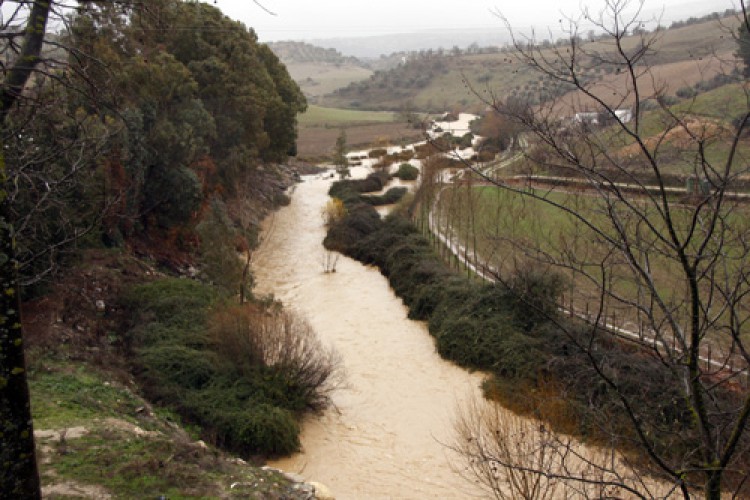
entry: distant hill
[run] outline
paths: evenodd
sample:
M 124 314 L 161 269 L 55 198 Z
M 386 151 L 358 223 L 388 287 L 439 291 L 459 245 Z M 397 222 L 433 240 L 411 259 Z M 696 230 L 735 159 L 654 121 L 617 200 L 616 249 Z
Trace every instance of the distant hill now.
M 320 100 L 324 106 L 376 110 L 397 110 L 407 108 L 423 111 L 441 111 L 456 108 L 467 110 L 482 110 L 483 102 L 471 91 L 470 87 L 486 97 L 492 94 L 500 96 L 514 95 L 534 104 L 551 99 L 560 100 L 569 90 L 552 84 L 515 59 L 513 50 L 494 46 L 481 48 L 473 45 L 464 51 L 457 47 L 450 50 L 425 50 L 403 55 L 395 67 L 374 72 L 368 79 L 352 83 L 331 93 Z M 646 59 L 654 75 L 668 86 L 668 93 L 674 95 L 678 89 L 712 79 L 718 72 L 730 70 L 737 44 L 727 31 L 738 24 L 736 17 L 714 14 L 700 19 L 694 18 L 676 23 L 672 29 L 659 28 L 661 39 L 654 53 Z M 594 65 L 589 77 L 591 81 L 617 85 L 622 76 L 618 74 L 618 68 L 604 65 Z M 603 41 L 593 41 L 586 44 L 588 50 L 604 53 L 612 49 Z M 633 46 L 641 41 L 638 36 L 626 38 L 625 43 Z M 546 50 L 554 50 L 554 44 L 545 40 Z M 394 57 L 387 60 L 393 65 Z
M 364 63 L 355 57 L 344 56 L 335 49 L 319 47 L 308 43 L 286 41 L 284 42 L 271 42 L 267 44 L 285 65 L 289 73 L 298 84 L 310 103 L 316 103 L 320 97 L 355 82 L 367 79 L 372 75 L 372 70 Z
M 337 50 L 333 48 L 325 48 L 303 42 L 293 41 L 282 41 L 280 42 L 271 42 L 267 43 L 268 47 L 286 64 L 293 63 L 330 63 L 335 64 L 362 65 L 361 61 L 352 56 L 344 56 Z
M 465 49 L 472 45 L 485 46 L 501 46 L 507 44 L 510 40 L 506 30 L 502 29 L 502 25 L 498 19 L 498 29 L 473 30 L 469 31 L 457 30 L 426 31 L 414 33 L 406 33 L 359 37 L 311 40 L 315 45 L 333 48 L 345 54 L 350 54 L 363 59 L 376 59 L 383 55 L 399 52 L 407 52 L 441 48 L 448 49 L 455 47 Z

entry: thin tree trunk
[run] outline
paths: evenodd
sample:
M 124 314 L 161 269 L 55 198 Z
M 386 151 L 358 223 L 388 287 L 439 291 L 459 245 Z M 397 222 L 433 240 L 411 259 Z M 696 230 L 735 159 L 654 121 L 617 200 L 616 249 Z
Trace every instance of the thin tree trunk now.
M 37 467 L 25 360 L 20 305 L 18 270 L 7 186 L 8 180 L 2 144 L 0 140 L 0 441 L 0 495 L 4 498 L 36 499 L 41 497 L 39 476 Z M 0 91 L 0 128 L 5 127 L 7 117 L 15 103 L 21 96 L 27 83 L 39 61 L 51 7 L 50 1 L 35 0 L 31 6 L 25 29 L 22 49 L 17 59 L 5 74 Z
M 40 498 L 40 486 L 35 454 L 29 392 L 27 382 L 20 308 L 15 248 L 9 216 L 10 208 L 7 196 L 5 166 L 4 157 L 0 148 L 0 438 L 2 442 L 0 449 L 0 488 L 3 498 L 31 499 Z

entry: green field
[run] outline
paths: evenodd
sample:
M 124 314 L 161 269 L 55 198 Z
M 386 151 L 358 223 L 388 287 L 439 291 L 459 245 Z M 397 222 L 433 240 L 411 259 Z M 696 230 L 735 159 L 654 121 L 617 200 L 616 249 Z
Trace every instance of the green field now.
M 578 310 L 595 310 L 602 286 L 622 297 L 622 301 L 609 300 L 606 306 L 609 315 L 637 324 L 639 320 L 628 300 L 636 301 L 643 291 L 634 279 L 630 266 L 618 251 L 613 251 L 604 238 L 614 234 L 604 201 L 599 197 L 588 194 L 565 193 L 560 191 L 529 191 L 548 200 L 542 201 L 501 188 L 486 186 L 476 187 L 452 186 L 442 192 L 438 215 L 444 227 L 449 226 L 468 249 L 469 258 L 476 256 L 478 261 L 500 270 L 502 274 L 509 275 L 518 270 L 549 267 L 566 276 L 568 286 L 563 300 L 567 306 L 571 304 Z M 661 296 L 681 310 L 685 305 L 685 284 L 680 264 L 661 237 L 667 234 L 664 223 L 654 206 L 638 200 L 636 204 L 654 229 L 648 229 L 644 221 L 628 215 L 628 210 L 618 203 L 615 209 L 631 241 L 639 241 L 638 246 L 643 253 L 637 256 L 642 265 L 648 259 L 652 277 Z M 743 264 L 742 241 L 750 231 L 747 206 L 740 205 L 726 215 L 725 222 L 732 229 L 724 235 L 723 258 L 726 268 L 714 268 L 715 278 L 729 280 Z M 689 229 L 693 211 L 675 203 L 672 208 L 678 234 L 683 238 Z M 604 235 L 596 233 L 575 216 L 580 215 L 593 225 L 603 230 Z M 697 241 L 688 246 L 691 252 L 697 250 Z M 704 280 L 706 288 L 710 280 Z
M 365 124 L 395 122 L 396 120 L 396 114 L 392 112 L 374 111 L 363 111 L 344 109 L 323 107 L 315 105 L 310 105 L 305 113 L 299 116 L 299 124 L 306 127 L 313 126 L 332 126 L 357 125 Z

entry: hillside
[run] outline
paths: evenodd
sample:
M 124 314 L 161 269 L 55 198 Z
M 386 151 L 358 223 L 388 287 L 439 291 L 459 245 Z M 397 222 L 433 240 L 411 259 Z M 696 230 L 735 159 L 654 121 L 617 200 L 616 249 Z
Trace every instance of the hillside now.
M 475 47 L 467 50 L 431 50 L 411 53 L 403 63 L 394 68 L 375 72 L 369 79 L 353 83 L 324 97 L 320 102 L 327 106 L 377 110 L 398 109 L 407 104 L 422 111 L 439 111 L 456 107 L 469 110 L 481 110 L 484 106 L 471 88 L 484 97 L 513 95 L 523 98 L 532 104 L 564 94 L 566 89 L 553 89 L 550 84 L 531 72 L 530 68 L 516 58 L 513 50 L 494 47 L 481 48 Z M 732 70 L 736 43 L 730 34 L 739 21 L 734 17 L 709 16 L 689 23 L 677 23 L 673 29 L 660 29 L 658 42 L 644 60 L 661 86 L 666 84 L 667 94 L 674 95 L 679 88 L 692 85 L 711 78 L 718 73 Z M 617 68 L 591 63 L 591 82 L 598 81 L 605 85 L 622 85 Z M 604 41 L 595 41 L 581 44 L 585 52 L 604 54 L 613 49 Z M 555 48 L 565 51 L 565 43 L 558 42 L 556 47 L 545 41 L 540 56 L 551 55 Z M 624 41 L 624 47 L 633 48 L 641 41 L 640 36 L 629 36 Z M 578 63 L 588 64 L 585 58 Z
M 303 359 L 271 358 L 259 335 L 245 350 L 228 344 L 242 334 L 234 326 L 241 317 L 252 329 L 261 324 L 292 325 L 293 319 L 278 305 L 252 296 L 248 254 L 258 243 L 259 224 L 268 212 L 290 201 L 284 191 L 295 181 L 287 160 L 295 153 L 297 115 L 307 108 L 306 100 L 278 58 L 246 28 L 209 4 L 166 0 L 158 3 L 164 18 L 152 16 L 151 5 L 136 4 L 125 12 L 108 6 L 74 8 L 54 53 L 31 47 L 45 59 L 37 73 L 28 74 L 25 58 L 14 62 L 11 44 L 0 45 L 0 53 L 10 68 L 3 74 L 0 133 L 4 148 L 0 168 L 0 393 L 0 498 L 34 498 L 39 488 L 31 424 L 35 425 L 42 481 L 50 497 L 86 496 L 95 498 L 222 497 L 245 493 L 265 498 L 288 498 L 287 480 L 247 464 L 261 464 L 264 457 L 291 453 L 299 449 L 300 420 L 328 404 L 327 396 L 300 379 L 299 365 L 316 357 L 308 348 Z M 300 327 L 286 337 L 316 347 L 312 332 Z M 323 370 L 336 370 L 326 351 L 320 350 Z M 43 15 L 50 15 L 50 3 L 34 3 Z M 171 30 L 163 26 L 199 26 L 204 30 Z M 6 91 L 15 85 L 28 90 L 23 96 Z
M 361 65 L 360 61 L 355 57 L 351 56 L 343 56 L 337 49 L 319 47 L 305 42 L 285 41 L 267 43 L 268 47 L 285 63 L 306 63 L 310 62 L 317 63 L 347 64 L 354 65 Z
M 43 496 L 49 498 L 155 498 L 165 495 L 171 498 L 210 498 L 245 497 L 307 499 L 311 497 L 312 486 L 303 484 L 273 469 L 263 468 L 206 444 L 197 425 L 187 425 L 175 412 L 153 404 L 142 396 L 143 390 L 131 373 L 133 365 L 123 348 L 130 338 L 119 327 L 128 314 L 118 298 L 129 287 L 165 278 L 153 262 L 110 251 L 91 251 L 81 255 L 81 264 L 69 272 L 64 281 L 56 285 L 50 295 L 24 304 L 29 379 Z
M 349 84 L 369 78 L 373 73 L 366 65 L 355 57 L 346 57 L 336 50 L 319 47 L 307 43 L 306 42 L 273 42 L 266 44 L 284 64 L 292 77 L 297 83 L 310 102 L 316 102 L 317 98 Z

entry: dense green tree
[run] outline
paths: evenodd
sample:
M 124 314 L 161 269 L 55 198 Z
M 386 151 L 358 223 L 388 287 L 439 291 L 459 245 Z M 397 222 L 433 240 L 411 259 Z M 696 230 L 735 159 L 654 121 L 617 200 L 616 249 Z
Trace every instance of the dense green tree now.
M 274 54 L 265 46 L 258 43 L 255 33 L 240 23 L 231 20 L 214 7 L 200 3 L 178 3 L 161 17 L 172 26 L 200 26 L 200 29 L 172 29 L 159 32 L 159 42 L 188 68 L 199 87 L 199 97 L 216 122 L 217 135 L 210 145 L 211 155 L 218 165 L 220 177 L 226 191 L 234 192 L 237 180 L 244 170 L 256 167 L 260 161 L 280 161 L 294 151 L 296 138 L 296 115 L 305 109 L 306 103 L 303 95 Z

